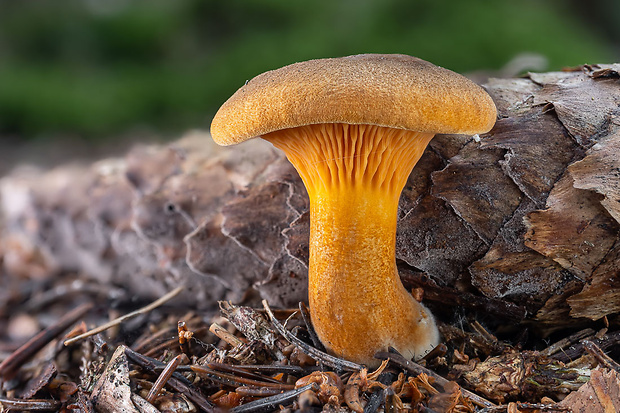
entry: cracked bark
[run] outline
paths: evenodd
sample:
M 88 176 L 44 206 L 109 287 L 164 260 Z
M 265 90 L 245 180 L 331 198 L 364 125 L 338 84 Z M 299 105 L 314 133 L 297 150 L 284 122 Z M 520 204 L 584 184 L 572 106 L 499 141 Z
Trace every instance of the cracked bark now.
M 517 322 L 527 317 L 553 329 L 581 318 L 597 319 L 620 312 L 620 122 L 620 77 L 618 65 L 585 66 L 572 71 L 532 74 L 520 79 L 490 79 L 485 86 L 497 104 L 500 117 L 493 131 L 480 137 L 437 135 L 409 178 L 401 198 L 397 238 L 397 260 L 407 287 L 421 286 L 428 291 L 426 303 L 442 311 L 460 306 Z M 257 140 L 232 148 L 217 148 L 206 134 L 193 134 L 167 146 L 136 147 L 122 159 L 112 159 L 81 167 L 67 166 L 50 171 L 17 170 L 0 180 L 2 220 L 0 255 L 6 277 L 46 278 L 78 271 L 96 283 L 121 285 L 135 295 L 150 299 L 180 282 L 190 286 L 181 303 L 213 309 L 219 299 L 257 303 L 259 298 L 268 298 L 273 306 L 291 307 L 306 299 L 309 218 L 307 194 L 296 172 L 270 144 Z

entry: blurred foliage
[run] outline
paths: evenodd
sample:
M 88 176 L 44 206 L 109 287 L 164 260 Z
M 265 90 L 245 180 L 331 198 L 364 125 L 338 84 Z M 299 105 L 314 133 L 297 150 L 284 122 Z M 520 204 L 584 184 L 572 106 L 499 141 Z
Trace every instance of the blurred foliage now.
M 561 1 L 515 0 L 318 0 L 313 2 L 290 0 L 57 0 L 53 1 L 21 0 L 0 0 L 0 134 L 29 137 L 52 134 L 69 134 L 88 137 L 115 135 L 134 128 L 147 127 L 162 133 L 177 133 L 189 128 L 207 128 L 218 106 L 243 83 L 257 74 L 295 61 L 368 52 L 412 54 L 459 72 L 468 72 L 481 69 L 497 70 L 518 54 L 524 52 L 540 53 L 549 60 L 549 69 L 615 59 L 612 46 L 592 24 L 580 20 L 572 9 Z

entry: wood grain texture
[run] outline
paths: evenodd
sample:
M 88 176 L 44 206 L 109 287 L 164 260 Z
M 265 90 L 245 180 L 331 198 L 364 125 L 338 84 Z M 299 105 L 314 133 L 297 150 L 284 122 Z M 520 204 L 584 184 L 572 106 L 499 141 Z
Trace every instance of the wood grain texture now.
M 611 317 L 620 310 L 620 255 L 619 250 L 620 210 L 620 77 L 617 65 L 584 66 L 573 71 L 533 74 L 517 79 L 490 79 L 485 86 L 498 107 L 499 119 L 494 129 L 481 136 L 440 135 L 434 138 L 408 179 L 399 204 L 396 250 L 397 263 L 409 286 L 422 286 L 430 291 L 425 302 L 434 311 L 446 315 L 460 307 L 517 322 L 525 317 L 550 327 L 566 325 L 577 319 Z M 156 297 L 178 283 L 190 285 L 183 304 L 214 308 L 219 298 L 257 304 L 260 298 L 268 298 L 273 306 L 296 306 L 299 300 L 307 300 L 308 198 L 299 176 L 279 152 L 265 142 L 254 141 L 230 148 L 216 148 L 207 134 L 197 134 L 167 145 L 134 148 L 126 157 L 83 166 L 63 166 L 50 171 L 16 171 L 0 180 L 2 219 L 0 239 L 3 275 L 43 279 L 78 271 L 105 285 L 119 285 L 142 297 Z M 500 311 L 510 305 L 519 311 Z

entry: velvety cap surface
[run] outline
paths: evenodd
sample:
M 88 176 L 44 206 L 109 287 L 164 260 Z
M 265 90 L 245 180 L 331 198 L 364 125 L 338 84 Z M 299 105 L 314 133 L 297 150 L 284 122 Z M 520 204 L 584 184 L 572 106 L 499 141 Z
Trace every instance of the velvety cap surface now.
M 297 63 L 258 75 L 241 88 L 219 109 L 212 122 L 211 133 L 214 140 L 220 145 L 231 145 L 278 130 L 313 124 L 328 123 L 370 124 L 433 133 L 454 133 L 465 134 L 484 133 L 491 129 L 496 119 L 496 108 L 491 98 L 482 88 L 463 76 L 420 59 L 404 55 L 387 55 L 368 54 L 338 58 L 320 59 Z

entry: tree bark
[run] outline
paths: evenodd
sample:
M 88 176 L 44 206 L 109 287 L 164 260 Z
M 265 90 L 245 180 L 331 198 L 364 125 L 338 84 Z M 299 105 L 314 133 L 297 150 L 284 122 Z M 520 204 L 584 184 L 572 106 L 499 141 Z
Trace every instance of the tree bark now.
M 492 132 L 481 136 L 437 135 L 408 179 L 399 207 L 396 253 L 401 278 L 407 287 L 423 287 L 427 305 L 441 314 L 459 305 L 473 311 L 484 311 L 506 321 L 530 320 L 546 328 L 557 328 L 582 320 L 595 320 L 620 312 L 620 65 L 585 66 L 570 71 L 533 74 L 518 79 L 490 79 L 485 86 L 496 102 L 500 116 Z M 5 279 L 46 278 L 78 272 L 98 286 L 118 286 L 146 299 L 162 294 L 173 285 L 187 284 L 183 304 L 213 309 L 221 298 L 252 303 L 263 297 L 276 306 L 290 307 L 307 298 L 307 275 L 309 218 L 307 193 L 299 177 L 282 154 L 260 139 L 230 148 L 217 148 L 206 133 L 195 133 L 167 146 L 137 146 L 122 159 L 107 159 L 88 166 L 63 166 L 50 171 L 17 170 L 0 180 L 2 215 L 0 251 Z

